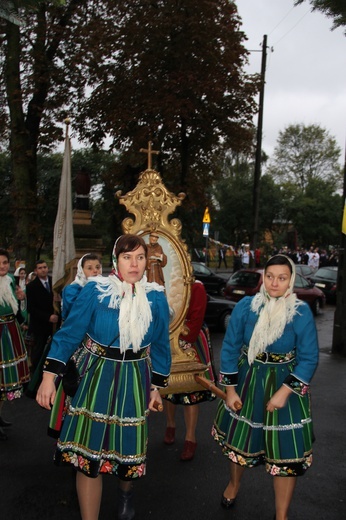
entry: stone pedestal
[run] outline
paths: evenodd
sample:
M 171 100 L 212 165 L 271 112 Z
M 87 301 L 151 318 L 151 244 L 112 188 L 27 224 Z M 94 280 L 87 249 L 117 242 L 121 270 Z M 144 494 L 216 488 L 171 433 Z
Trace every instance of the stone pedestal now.
M 74 210 L 73 211 L 73 225 L 86 225 L 90 226 L 91 224 L 91 211 L 87 210 L 84 210 L 76 209 Z

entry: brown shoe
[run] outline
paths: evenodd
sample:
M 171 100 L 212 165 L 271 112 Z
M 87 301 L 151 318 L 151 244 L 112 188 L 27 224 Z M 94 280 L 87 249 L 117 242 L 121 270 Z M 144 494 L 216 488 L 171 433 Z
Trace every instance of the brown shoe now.
M 167 427 L 166 430 L 164 438 L 164 443 L 168 445 L 172 445 L 175 441 L 175 428 L 173 427 Z
M 189 461 L 193 459 L 197 445 L 197 443 L 186 440 L 184 444 L 184 447 L 180 457 L 180 460 L 185 461 Z

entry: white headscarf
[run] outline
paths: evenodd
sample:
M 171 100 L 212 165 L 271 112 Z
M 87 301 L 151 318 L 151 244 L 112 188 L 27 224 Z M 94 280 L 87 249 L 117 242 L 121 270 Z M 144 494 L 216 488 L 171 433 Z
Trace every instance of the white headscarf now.
M 291 259 L 285 255 L 274 255 L 286 258 L 290 262 L 292 269 L 292 273 L 289 285 L 284 295 L 278 298 L 271 297 L 266 290 L 264 282 L 262 284 L 259 292 L 253 299 L 251 303 L 251 310 L 260 315 L 256 324 L 249 345 L 248 354 L 248 363 L 252 364 L 257 355 L 265 351 L 267 346 L 271 344 L 282 336 L 286 324 L 291 322 L 294 316 L 297 312 L 297 308 L 304 303 L 298 299 L 293 291 L 296 272 L 295 265 Z
M 132 344 L 133 351 L 136 352 L 140 349 L 142 342 L 152 320 L 152 315 L 150 305 L 146 295 L 151 290 L 164 291 L 164 287 L 156 283 L 148 283 L 145 273 L 141 280 L 133 284 L 128 283 L 122 280 L 118 272 L 115 252 L 118 238 L 114 246 L 112 255 L 113 263 L 113 270 L 109 277 L 98 281 L 97 287 L 101 294 L 99 298 L 101 302 L 105 297 L 110 296 L 109 308 L 119 309 L 120 352 L 124 353 Z
M 13 280 L 8 274 L 4 276 L 0 276 L 0 305 L 10 305 L 12 308 L 14 314 L 17 314 L 18 310 L 18 302 L 13 292 L 13 289 L 11 285 Z
M 88 254 L 83 255 L 78 262 L 77 267 L 77 272 L 74 280 L 71 284 L 77 284 L 81 286 L 82 288 L 88 282 L 89 278 L 87 278 L 84 272 L 82 264 L 83 263 L 83 259 L 91 253 L 86 253 Z M 97 276 L 101 276 L 102 270 L 101 269 L 100 275 Z M 94 279 L 95 281 L 95 277 L 91 277 Z
M 23 270 L 24 270 L 25 273 L 25 269 L 23 266 L 19 266 L 14 273 L 14 276 L 17 277 L 18 277 L 18 284 L 21 289 L 25 290 L 26 286 L 25 276 L 22 280 L 20 277 L 20 271 Z

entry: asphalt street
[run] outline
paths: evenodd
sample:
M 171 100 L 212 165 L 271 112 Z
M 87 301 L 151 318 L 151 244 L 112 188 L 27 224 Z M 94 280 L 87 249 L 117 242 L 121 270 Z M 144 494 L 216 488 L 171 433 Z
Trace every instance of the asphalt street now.
M 212 439 L 210 433 L 217 403 L 201 403 L 198 427 L 198 446 L 194 460 L 190 462 L 180 462 L 179 457 L 184 440 L 183 410 L 179 409 L 177 415 L 178 422 L 176 443 L 171 446 L 164 445 L 165 413 L 151 414 L 150 425 L 147 476 L 135 483 L 136 520 L 249 520 L 255 518 L 261 520 L 272 519 L 274 514 L 272 483 L 272 477 L 267 475 L 263 467 L 247 470 L 234 509 L 226 511 L 220 507 L 221 494 L 228 480 L 228 462 Z M 34 401 L 26 397 L 4 406 L 3 416 L 14 424 L 7 430 L 10 439 L 0 443 L 0 504 L 1 518 L 7 520 L 80 520 L 74 484 L 74 472 L 68 468 L 57 468 L 53 464 L 54 441 L 46 435 L 49 412 L 40 408 Z M 334 306 L 328 306 L 316 320 L 320 345 L 320 362 L 311 386 L 313 402 L 314 427 L 316 439 L 314 447 L 314 462 L 310 470 L 298 482 L 290 514 L 290 520 L 340 520 L 346 518 L 346 471 L 345 451 L 346 411 L 345 407 L 346 385 L 346 359 L 331 355 Z M 104 479 L 104 489 L 100 520 L 116 520 L 116 479 L 106 475 Z M 220 350 L 223 334 L 212 332 L 215 362 L 218 370 Z

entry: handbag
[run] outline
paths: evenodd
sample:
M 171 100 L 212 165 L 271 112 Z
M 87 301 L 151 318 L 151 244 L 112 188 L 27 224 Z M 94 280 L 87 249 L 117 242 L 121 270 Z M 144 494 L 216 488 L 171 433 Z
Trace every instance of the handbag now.
M 80 374 L 77 368 L 76 363 L 73 357 L 70 358 L 67 363 L 64 372 L 62 376 L 62 386 L 64 391 L 67 396 L 73 397 L 76 393 L 78 389 L 80 383 L 82 379 L 91 368 L 96 363 L 101 359 L 102 355 L 99 355 L 88 368 L 83 374 Z M 118 334 L 111 342 L 107 347 L 106 352 L 110 347 L 113 342 L 120 336 Z

